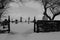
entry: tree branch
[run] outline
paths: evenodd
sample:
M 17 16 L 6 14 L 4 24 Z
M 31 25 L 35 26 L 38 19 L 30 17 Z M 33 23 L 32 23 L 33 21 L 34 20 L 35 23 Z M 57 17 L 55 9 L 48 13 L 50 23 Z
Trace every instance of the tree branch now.
M 52 12 L 52 15 L 54 13 L 50 7 L 50 11 Z
M 60 15 L 60 11 L 59 13 L 53 15 L 52 20 L 54 20 L 54 18 L 58 15 Z
M 57 1 L 55 2 L 51 5 L 45 8 L 48 8 L 58 3 L 60 1 Z M 50 4 L 52 3 L 47 3 Z

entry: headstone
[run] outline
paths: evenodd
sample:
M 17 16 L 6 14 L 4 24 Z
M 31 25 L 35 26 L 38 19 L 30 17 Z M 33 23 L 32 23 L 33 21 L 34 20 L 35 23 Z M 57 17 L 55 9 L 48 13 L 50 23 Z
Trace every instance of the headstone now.
M 16 25 L 18 22 L 17 18 L 15 21 Z
M 28 17 L 28 25 L 30 21 L 30 17 Z
M 22 22 L 22 17 L 20 17 L 20 22 Z

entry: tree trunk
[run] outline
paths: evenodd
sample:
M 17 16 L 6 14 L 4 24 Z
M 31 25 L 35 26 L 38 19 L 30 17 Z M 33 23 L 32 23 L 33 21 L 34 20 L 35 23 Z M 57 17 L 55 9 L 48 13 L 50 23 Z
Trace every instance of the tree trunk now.
M 47 8 L 43 8 L 45 9 L 44 14 L 50 21 L 51 19 L 51 17 L 47 15 L 46 11 L 47 13 Z

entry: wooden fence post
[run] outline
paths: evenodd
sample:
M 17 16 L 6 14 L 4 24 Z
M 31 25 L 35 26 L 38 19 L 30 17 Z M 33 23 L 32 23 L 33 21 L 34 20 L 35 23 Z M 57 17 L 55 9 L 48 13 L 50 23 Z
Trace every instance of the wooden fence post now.
M 10 16 L 8 16 L 8 33 L 10 33 Z
M 36 30 L 36 19 L 34 15 L 34 32 L 36 32 L 35 28 Z

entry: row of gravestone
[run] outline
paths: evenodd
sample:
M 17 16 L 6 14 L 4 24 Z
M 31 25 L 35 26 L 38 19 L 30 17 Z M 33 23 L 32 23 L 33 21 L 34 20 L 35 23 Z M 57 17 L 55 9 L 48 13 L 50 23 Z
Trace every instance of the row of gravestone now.
M 17 20 L 19 19 L 11 20 L 10 21 L 10 16 L 8 16 L 8 19 L 3 20 L 5 21 L 0 22 L 0 24 L 5 25 L 7 25 L 9 22 L 17 24 L 20 22 L 22 23 L 27 22 L 29 23 L 27 24 L 32 23 L 34 23 L 34 20 L 36 20 L 34 16 L 34 18 L 31 22 L 30 19 L 30 17 L 28 17 L 28 22 L 27 20 L 23 21 L 22 18 L 23 17 L 20 17 L 20 21 Z
M 12 21 L 10 20 L 10 16 L 8 16 L 8 19 L 6 19 L 3 21 L 2 22 L 0 21 L 1 26 L 6 25 L 7 25 L 11 22 L 14 23 L 18 24 L 16 23 L 23 22 L 22 19 L 22 17 L 20 17 L 20 21 L 16 20 L 18 19 Z M 30 21 L 30 17 L 29 16 L 28 21 L 24 21 L 29 23 L 27 24 L 31 23 L 35 23 L 36 22 L 36 18 L 34 17 L 33 21 Z
M 19 22 L 23 23 L 27 22 L 29 24 L 30 23 L 34 23 L 36 21 L 33 21 L 37 19 L 34 17 L 35 18 L 31 21 L 30 22 L 30 17 L 28 17 L 28 22 L 27 20 L 23 21 L 22 17 L 20 17 L 20 22 L 18 19 L 12 20 L 10 20 L 10 16 L 8 16 L 8 20 L 6 19 L 2 22 L 6 21 L 4 22 L 9 22 L 18 24 Z

